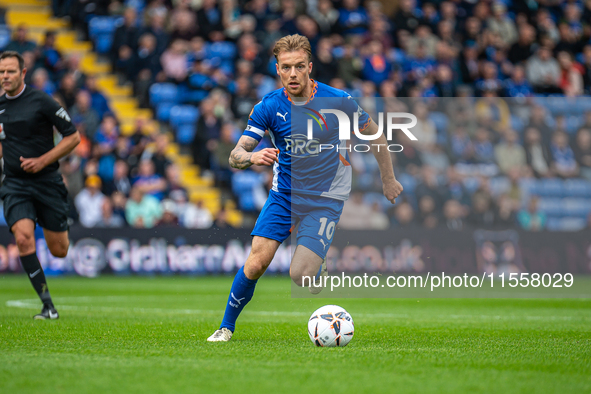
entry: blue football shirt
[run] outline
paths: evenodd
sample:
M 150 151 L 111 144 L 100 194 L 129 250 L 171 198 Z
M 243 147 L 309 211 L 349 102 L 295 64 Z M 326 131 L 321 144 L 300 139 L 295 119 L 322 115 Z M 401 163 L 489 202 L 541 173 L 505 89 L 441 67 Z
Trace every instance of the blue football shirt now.
M 360 132 L 369 125 L 370 117 L 346 92 L 312 80 L 313 86 L 311 98 L 306 102 L 293 103 L 283 88 L 271 92 L 255 105 L 250 115 L 246 129 L 243 134 L 260 141 L 268 129 L 273 145 L 280 151 L 278 161 L 274 165 L 273 190 L 278 192 L 320 196 L 346 201 L 350 193 L 352 171 L 350 166 L 348 141 L 339 139 L 339 125 L 337 116 L 329 113 L 322 114 L 321 109 L 338 109 L 349 117 L 351 128 L 356 117 Z M 308 127 L 312 127 L 313 140 L 307 138 Z

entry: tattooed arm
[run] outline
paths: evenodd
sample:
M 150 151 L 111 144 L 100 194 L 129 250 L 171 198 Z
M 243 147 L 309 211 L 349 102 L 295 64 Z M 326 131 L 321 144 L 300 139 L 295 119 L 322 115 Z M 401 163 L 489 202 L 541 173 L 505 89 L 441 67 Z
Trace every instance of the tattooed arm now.
M 266 148 L 254 153 L 252 152 L 258 144 L 257 140 L 251 137 L 243 135 L 239 140 L 236 146 L 230 154 L 229 162 L 232 168 L 245 169 L 253 165 L 264 165 L 269 166 L 274 164 L 274 162 L 278 160 L 278 150 L 273 148 Z

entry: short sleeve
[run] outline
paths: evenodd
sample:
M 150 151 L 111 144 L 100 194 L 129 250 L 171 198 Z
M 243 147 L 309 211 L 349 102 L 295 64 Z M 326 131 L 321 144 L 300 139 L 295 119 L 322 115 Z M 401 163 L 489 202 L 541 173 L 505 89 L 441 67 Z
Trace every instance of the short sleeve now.
M 364 130 L 369 126 L 371 119 L 367 113 L 360 106 L 349 94 L 345 93 L 345 95 L 343 98 L 343 102 L 344 112 L 348 114 L 353 114 L 357 113 L 358 117 L 358 129 L 360 132 Z M 351 120 L 352 124 L 354 121 L 354 115 L 352 115 Z
M 259 141 L 263 138 L 267 129 L 269 129 L 268 119 L 268 115 L 266 110 L 266 106 L 263 100 L 254 106 L 249 116 L 248 122 L 245 130 L 243 133 L 243 135 L 251 137 Z
M 44 114 L 49 120 L 51 124 L 55 126 L 60 133 L 64 136 L 68 136 L 73 134 L 77 131 L 75 127 L 71 121 L 70 117 L 66 110 L 55 100 L 51 96 L 47 95 L 43 95 L 42 104 L 42 110 Z

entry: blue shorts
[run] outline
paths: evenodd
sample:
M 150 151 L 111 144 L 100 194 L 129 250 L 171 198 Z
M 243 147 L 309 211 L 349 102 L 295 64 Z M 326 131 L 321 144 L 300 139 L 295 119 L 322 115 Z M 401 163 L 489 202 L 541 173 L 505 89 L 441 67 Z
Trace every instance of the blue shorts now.
M 334 235 L 335 230 L 341 214 L 344 202 L 330 198 L 317 196 L 292 196 L 278 192 L 270 191 L 269 196 L 258 218 L 251 235 L 273 239 L 282 242 L 290 236 L 292 232 L 297 230 L 297 244 L 305 246 L 322 258 L 326 256 Z

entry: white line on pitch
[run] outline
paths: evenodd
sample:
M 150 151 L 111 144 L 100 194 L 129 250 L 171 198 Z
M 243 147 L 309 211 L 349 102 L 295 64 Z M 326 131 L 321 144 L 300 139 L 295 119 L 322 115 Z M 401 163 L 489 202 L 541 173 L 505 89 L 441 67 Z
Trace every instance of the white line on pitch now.
M 157 308 L 119 307 L 98 306 L 94 305 L 90 306 L 70 305 L 60 303 L 58 307 L 61 310 L 84 311 L 119 312 L 155 313 L 170 314 L 183 314 L 220 315 L 222 310 L 173 309 Z M 573 320 L 573 316 L 542 316 L 520 315 L 465 315 L 452 314 L 448 315 L 430 315 L 427 317 L 441 319 L 446 318 L 455 320 L 460 319 L 470 319 L 511 320 Z M 289 317 L 300 316 L 308 316 L 307 312 L 283 311 L 245 311 L 245 315 L 272 316 L 285 316 Z M 39 309 L 39 299 L 23 299 L 21 300 L 10 300 L 5 303 L 7 307 L 26 309 Z M 412 316 L 408 314 L 366 313 L 355 313 L 355 317 L 370 318 L 408 319 Z M 56 298 L 56 300 L 85 301 L 95 301 L 108 299 L 112 300 L 135 299 L 138 297 L 118 296 L 99 297 L 68 297 Z M 591 316 L 580 316 L 580 320 L 587 321 L 591 320 Z M 426 315 L 422 314 L 413 317 L 423 318 Z

